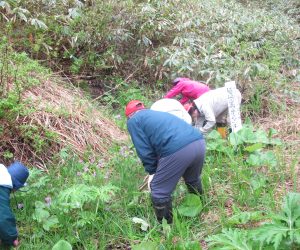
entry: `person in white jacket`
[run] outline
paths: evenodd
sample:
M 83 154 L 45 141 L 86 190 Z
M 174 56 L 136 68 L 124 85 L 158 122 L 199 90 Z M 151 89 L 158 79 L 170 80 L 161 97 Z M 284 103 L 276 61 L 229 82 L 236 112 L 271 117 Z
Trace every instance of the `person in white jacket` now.
M 178 117 L 188 123 L 188 124 L 192 124 L 192 119 L 188 112 L 187 112 L 182 104 L 178 101 L 174 99 L 173 99 L 163 98 L 165 99 L 161 99 L 152 104 L 151 108 L 149 109 L 157 111 L 166 112 L 174 115 Z
M 201 121 L 201 124 L 198 123 L 199 129 L 202 133 L 206 134 L 212 130 L 217 123 L 222 124 L 226 124 L 230 125 L 230 120 L 228 116 L 228 95 L 226 87 L 221 87 L 223 88 L 218 88 L 205 93 L 195 100 L 194 101 L 196 108 L 190 108 L 189 113 L 193 116 L 195 116 L 194 112 L 199 112 L 199 121 Z M 241 102 L 241 94 L 238 89 L 234 89 L 234 96 L 238 101 L 239 109 Z

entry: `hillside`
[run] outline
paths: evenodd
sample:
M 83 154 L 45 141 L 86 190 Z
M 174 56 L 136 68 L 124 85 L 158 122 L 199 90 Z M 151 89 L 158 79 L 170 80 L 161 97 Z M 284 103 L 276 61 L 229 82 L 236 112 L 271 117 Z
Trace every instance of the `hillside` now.
M 300 7 L 298 0 L 188 0 L 137 0 L 84 1 L 0 0 L 0 26 L 2 33 L 0 40 L 0 163 L 7 165 L 16 159 L 29 166 L 30 174 L 27 187 L 11 196 L 11 207 L 16 216 L 21 245 L 17 249 L 76 249 L 189 250 L 218 249 L 247 250 L 270 249 L 274 250 L 299 249 L 300 245 L 300 129 L 300 29 L 299 25 Z M 211 89 L 223 86 L 226 81 L 234 80 L 242 94 L 241 113 L 244 127 L 237 133 L 231 133 L 225 141 L 215 130 L 206 137 L 207 152 L 201 177 L 205 194 L 202 199 L 189 196 L 183 181 L 178 184 L 173 194 L 174 223 L 170 225 L 157 223 L 149 193 L 139 189 L 146 174 L 127 132 L 124 108 L 128 101 L 135 99 L 143 101 L 148 108 L 170 89 L 172 80 L 180 76 L 205 81 Z
M 92 156 L 99 155 L 106 159 L 109 155 L 109 149 L 113 144 L 128 140 L 127 135 L 122 131 L 107 117 L 101 112 L 101 108 L 91 99 L 87 98 L 85 93 L 79 89 L 50 74 L 46 75 L 39 74 L 38 70 L 33 67 L 29 71 L 25 70 L 24 74 L 31 73 L 31 81 L 37 81 L 31 86 L 27 86 L 22 92 L 15 96 L 14 88 L 17 84 L 13 82 L 7 86 L 11 89 L 6 99 L 2 99 L 1 106 L 2 113 L 1 120 L 1 135 L 0 156 L 1 162 L 8 163 L 15 159 L 47 171 L 47 165 L 53 162 L 53 158 L 62 150 L 69 150 L 75 153 L 82 158 L 88 151 Z M 27 63 L 35 63 L 27 58 Z

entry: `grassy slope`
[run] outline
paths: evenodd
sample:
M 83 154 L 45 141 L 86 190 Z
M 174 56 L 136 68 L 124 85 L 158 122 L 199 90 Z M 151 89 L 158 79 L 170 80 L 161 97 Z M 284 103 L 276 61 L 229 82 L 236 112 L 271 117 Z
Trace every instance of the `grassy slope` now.
M 180 241 L 198 241 L 205 247 L 204 237 L 217 233 L 223 228 L 236 226 L 229 217 L 239 214 L 243 211 L 262 211 L 267 215 L 279 209 L 282 196 L 288 190 L 297 190 L 297 178 L 296 171 L 300 152 L 285 146 L 265 147 L 275 153 L 275 158 L 253 166 L 245 161 L 249 154 L 241 147 L 239 151 L 235 151 L 227 144 L 228 152 L 209 150 L 203 174 L 203 180 L 206 193 L 206 202 L 203 212 L 198 217 L 188 218 L 179 216 L 168 234 L 156 221 L 147 193 L 142 193 L 137 190 L 144 174 L 143 168 L 131 148 L 117 146 L 111 149 L 112 160 L 104 163 L 102 159 L 87 158 L 84 162 L 68 151 L 61 152 L 58 166 L 49 167 L 49 174 L 37 171 L 32 171 L 27 192 L 16 194 L 17 203 L 24 203 L 24 208 L 20 210 L 16 209 L 12 199 L 12 203 L 17 217 L 22 244 L 20 249 L 50 249 L 60 239 L 68 240 L 75 249 L 124 249 L 139 242 L 151 240 L 157 243 L 161 242 L 162 249 L 170 249 Z M 94 187 L 107 188 L 108 194 L 104 193 L 87 197 L 79 190 L 74 188 L 82 183 L 82 190 Z M 179 184 L 174 196 L 174 208 L 178 207 L 186 193 L 184 186 Z M 132 223 L 132 217 L 139 217 L 144 219 L 152 225 L 147 232 L 141 231 L 138 225 Z M 254 223 L 238 223 L 238 227 L 247 227 L 258 226 Z M 82 197 L 78 201 L 70 196 L 72 189 L 77 197 Z M 250 97 L 245 110 L 255 102 Z M 61 196 L 64 190 L 70 191 L 69 196 Z M 49 204 L 50 197 L 52 202 L 50 206 L 45 206 L 45 197 Z M 113 189 L 108 185 L 114 185 L 118 190 Z M 63 204 L 68 202 L 72 205 Z M 261 104 L 259 99 L 257 105 Z

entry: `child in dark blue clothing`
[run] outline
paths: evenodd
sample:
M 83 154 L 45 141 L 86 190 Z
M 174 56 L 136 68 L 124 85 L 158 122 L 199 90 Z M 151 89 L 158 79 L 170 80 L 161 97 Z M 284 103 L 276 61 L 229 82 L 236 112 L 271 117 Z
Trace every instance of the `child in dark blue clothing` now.
M 19 245 L 18 236 L 15 217 L 11 209 L 10 204 L 10 195 L 11 191 L 15 191 L 24 186 L 27 179 L 29 175 L 28 169 L 24 165 L 19 162 L 15 162 L 7 168 L 4 165 L 0 164 L 0 244 L 8 246 L 15 246 L 15 247 Z

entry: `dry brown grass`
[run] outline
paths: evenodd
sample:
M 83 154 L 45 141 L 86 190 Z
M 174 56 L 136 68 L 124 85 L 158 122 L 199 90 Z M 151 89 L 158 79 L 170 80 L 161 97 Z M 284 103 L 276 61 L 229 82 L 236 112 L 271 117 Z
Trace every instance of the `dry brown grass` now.
M 300 105 L 299 100 L 294 99 L 286 96 L 287 95 L 277 95 L 277 100 L 285 106 L 286 110 L 278 115 L 269 114 L 269 116 L 265 117 L 261 117 L 257 119 L 256 123 L 266 131 L 271 128 L 276 129 L 278 133 L 277 136 L 279 138 L 284 142 L 286 146 L 282 156 L 281 156 L 283 164 L 287 168 L 282 169 L 282 173 L 286 175 L 286 182 L 278 184 L 278 190 L 276 195 L 279 201 L 283 195 L 287 192 L 296 190 L 300 193 Z M 296 93 L 300 93 L 300 83 L 293 83 L 291 87 Z
M 40 86 L 36 86 L 24 92 L 22 97 L 23 101 L 28 100 L 27 108 L 34 108 L 34 112 L 26 116 L 19 116 L 15 122 L 18 126 L 23 125 L 37 126 L 43 131 L 49 131 L 53 132 L 57 135 L 54 140 L 50 142 L 46 152 L 37 153 L 28 140 L 24 140 L 22 133 L 8 133 L 3 144 L 7 145 L 13 153 L 15 158 L 24 162 L 29 162 L 40 168 L 45 168 L 44 162 L 52 160 L 53 155 L 63 148 L 68 147 L 72 148 L 80 157 L 88 150 L 99 156 L 106 158 L 108 157 L 108 151 L 114 142 L 120 142 L 127 139 L 127 135 L 118 128 L 114 123 L 104 116 L 98 108 L 85 98 L 83 93 L 78 89 L 71 87 L 67 88 L 65 84 L 58 79 L 52 79 L 43 82 Z M 43 137 L 43 133 L 41 133 L 40 137 Z

